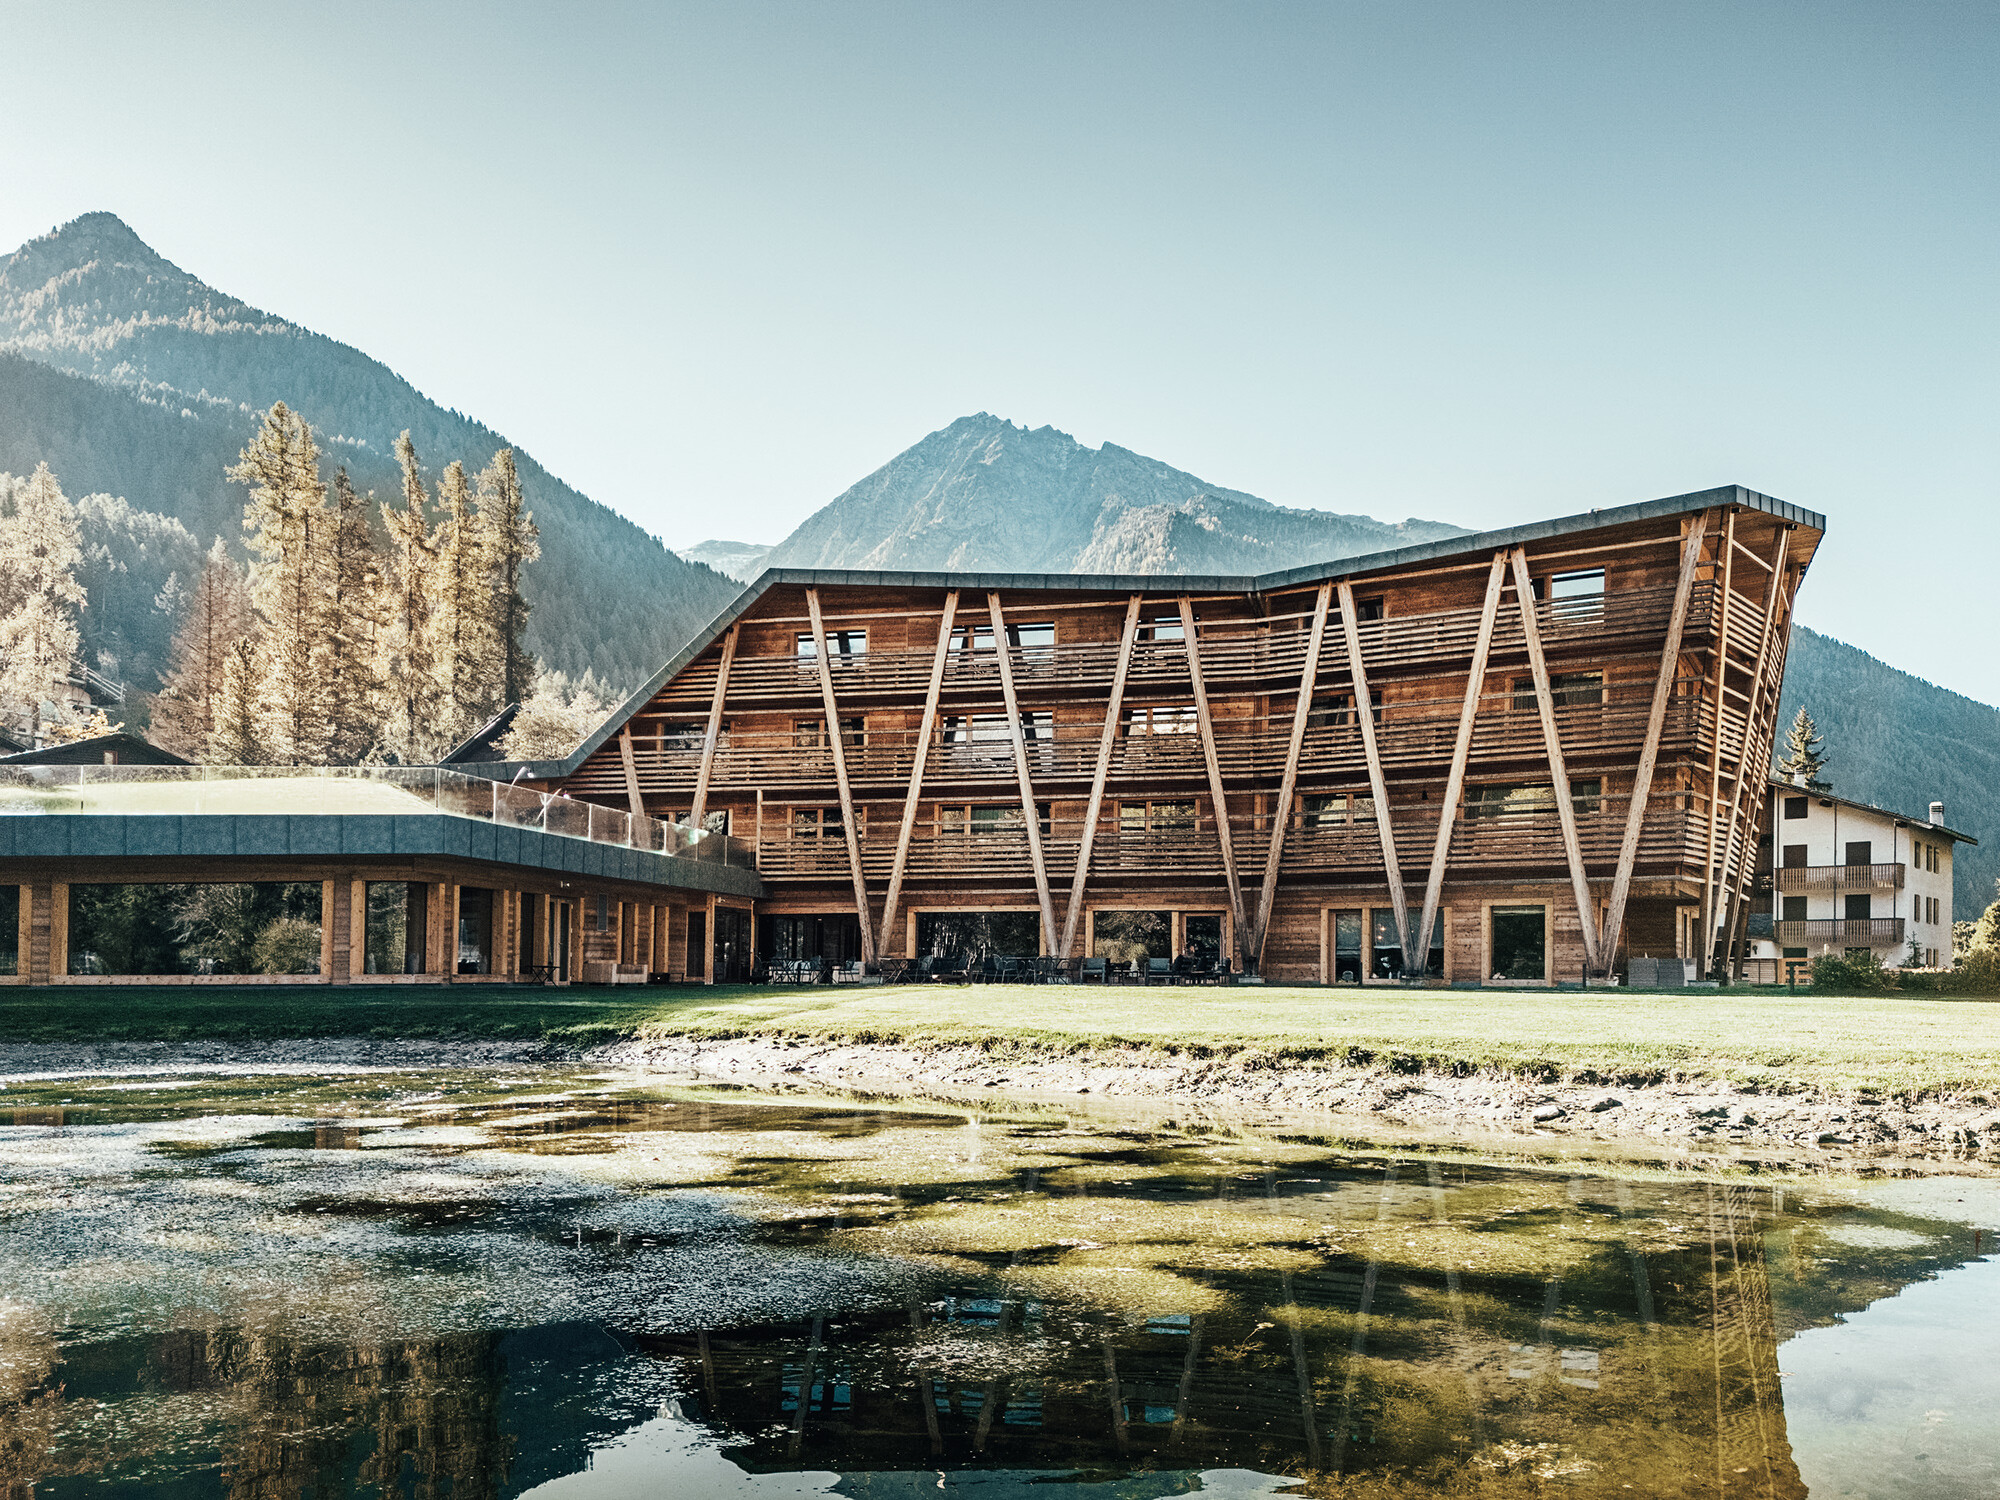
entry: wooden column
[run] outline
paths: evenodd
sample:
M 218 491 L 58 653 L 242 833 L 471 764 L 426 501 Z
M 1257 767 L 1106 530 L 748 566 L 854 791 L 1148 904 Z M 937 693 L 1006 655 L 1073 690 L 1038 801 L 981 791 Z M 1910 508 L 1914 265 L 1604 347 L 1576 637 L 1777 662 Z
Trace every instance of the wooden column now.
M 702 828 L 715 757 L 717 752 L 728 682 L 737 645 L 740 625 L 732 625 L 724 637 L 716 684 L 705 734 L 689 818 L 689 827 L 698 830 Z
M 1423 947 L 1422 968 L 1427 973 L 1428 941 L 1438 910 L 1457 804 L 1461 793 L 1506 571 L 1507 553 L 1494 553 L 1466 689 L 1425 892 L 1418 931 Z
M 1711 774 L 1707 809 L 1706 864 L 1701 912 L 1702 948 L 1699 955 L 1701 978 L 1711 978 L 1717 934 L 1716 925 L 1722 877 L 1716 866 L 1716 843 L 1721 793 L 1721 769 L 1725 728 L 1728 630 L 1733 582 L 1736 511 L 1732 508 L 1725 515 L 1718 559 L 1720 594 L 1715 613 L 1715 661 L 1712 687 L 1716 721 L 1711 746 Z M 1739 768 L 1748 743 L 1749 721 L 1745 719 L 1745 743 L 1739 754 Z
M 1190 597 L 1184 594 L 1178 600 L 1201 741 L 1205 759 L 1232 918 L 1233 934 L 1240 964 L 1246 965 L 1251 953 L 1245 928 L 1245 908 L 1236 861 L 1227 800 L 1217 752 L 1213 723 L 1201 667 L 1196 623 Z
M 1084 892 L 1122 707 L 1122 703 L 1134 650 L 1143 595 L 1130 595 L 1110 692 L 1091 790 L 1081 834 L 1060 947 L 1056 951 L 1058 957 L 1069 958 L 1082 913 Z
M 1316 599 L 1282 778 L 1273 813 L 1270 842 L 1259 896 L 1256 922 L 1248 944 L 1248 952 L 1261 965 L 1293 800 L 1303 740 L 1312 707 L 1333 587 L 1330 581 L 1320 586 Z
M 623 772 L 631 814 L 635 820 L 647 817 L 638 779 L 629 722 L 620 728 L 619 747 Z
M 1045 948 L 1055 940 L 1055 926 L 1052 900 L 1041 841 L 1038 816 L 1012 672 L 1011 653 L 1007 639 L 1000 597 L 996 591 L 987 595 L 1006 713 L 1009 724 L 1032 869 L 1042 916 L 1042 942 Z
M 1395 843 L 1384 774 L 1375 734 L 1372 698 L 1366 675 L 1351 584 L 1344 579 L 1338 583 L 1338 594 L 1354 692 L 1355 704 L 1363 740 L 1391 904 L 1398 929 L 1407 973 L 1411 949 L 1406 894 Z M 1428 933 L 1423 935 L 1427 955 Z
M 895 924 L 917 809 L 920 803 L 930 741 L 934 728 L 959 596 L 958 590 L 949 590 L 945 598 L 931 676 L 919 728 L 903 813 L 893 859 L 882 921 L 882 939 L 885 945 L 895 944 Z
M 1527 652 L 1550 771 L 1560 830 L 1579 913 L 1586 964 L 1593 971 L 1601 968 L 1595 917 L 1575 819 L 1575 811 L 1556 721 L 1550 680 L 1541 641 L 1533 591 L 1524 547 L 1515 548 L 1512 555 L 1512 567 Z
M 1751 695 L 1745 711 L 1745 733 L 1729 815 L 1729 833 L 1724 852 L 1725 873 L 1732 871 L 1724 925 L 1734 948 L 1737 919 L 1747 887 L 1752 849 L 1750 833 L 1755 824 L 1756 813 L 1746 819 L 1743 810 L 1747 789 L 1754 787 L 1760 804 L 1765 795 L 1763 786 L 1774 728 L 1763 725 L 1765 691 L 1769 682 L 1791 531 L 1791 525 L 1779 526 L 1776 553 L 1767 583 L 1758 653 L 1752 675 Z
M 854 807 L 849 780 L 818 592 L 816 588 L 807 588 L 806 593 L 824 707 L 851 870 L 864 965 L 875 963 L 876 955 Z M 709 940 L 713 942 L 713 914 L 711 910 Z
M 1647 727 L 1637 768 L 1600 948 L 1608 968 L 1614 965 L 1666 713 L 1678 673 L 1678 662 L 1694 578 L 1701 558 L 1708 517 L 1705 511 L 1693 518 L 1683 545 L 1682 559 Z

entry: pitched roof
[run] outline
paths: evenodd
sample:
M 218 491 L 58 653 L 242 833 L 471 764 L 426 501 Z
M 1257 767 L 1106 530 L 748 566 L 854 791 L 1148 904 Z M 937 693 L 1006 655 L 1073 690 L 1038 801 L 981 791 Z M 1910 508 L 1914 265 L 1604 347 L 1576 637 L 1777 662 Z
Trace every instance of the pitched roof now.
M 56 744 L 0 757 L 0 765 L 66 765 L 103 764 L 106 752 L 117 755 L 117 764 L 187 765 L 191 763 L 126 730 L 61 744 Z
M 1818 531 L 1826 529 L 1824 516 L 1742 487 L 1733 485 L 1489 531 L 1461 535 L 1370 554 L 1340 558 L 1260 575 L 1010 573 L 776 568 L 765 571 L 565 758 L 555 761 L 491 762 L 461 767 L 471 773 L 495 777 L 522 775 L 543 780 L 571 775 L 625 723 L 772 589 L 787 585 L 1131 593 L 1257 593 L 1481 554 L 1585 532 L 1735 505 Z
M 1808 796 L 1824 802 L 1878 815 L 1946 838 L 1976 846 L 1979 842 L 1976 837 L 1950 828 L 1941 823 L 1933 823 L 1924 818 L 1837 796 L 1824 788 L 1803 787 L 1774 773 L 1769 779 L 1771 789 L 1787 794 Z

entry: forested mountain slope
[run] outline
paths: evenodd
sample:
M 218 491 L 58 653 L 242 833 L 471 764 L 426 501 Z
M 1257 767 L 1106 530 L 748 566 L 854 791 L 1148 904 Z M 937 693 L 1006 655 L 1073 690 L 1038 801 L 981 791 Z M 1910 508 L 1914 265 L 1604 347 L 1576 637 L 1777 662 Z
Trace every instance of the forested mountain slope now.
M 1856 648 L 1802 627 L 1793 627 L 1778 721 L 1781 733 L 1802 706 L 1819 724 L 1830 760 L 1824 775 L 1836 794 L 1923 819 L 1932 800 L 1946 803 L 1946 825 L 1980 839 L 1977 849 L 1959 845 L 1954 853 L 1954 905 L 1958 920 L 1974 917 L 1995 899 L 1995 878 L 2000 875 L 2000 709 L 1957 694 L 1894 668 Z
M 551 476 L 512 440 L 430 400 L 367 354 L 243 304 L 165 261 L 112 214 L 95 212 L 25 245 L 0 266 L 0 471 L 24 473 L 46 460 L 72 497 L 100 490 L 181 521 L 204 547 L 215 534 L 239 541 L 243 493 L 223 476 L 273 401 L 284 400 L 315 425 L 330 467 L 345 462 L 358 487 L 387 497 L 396 491 L 391 442 L 408 428 L 428 470 L 461 458 L 474 468 L 511 445 L 541 531 L 542 560 L 529 571 L 529 647 L 553 666 L 578 675 L 588 667 L 616 686 L 636 685 L 735 595 L 736 583 L 675 555 L 632 523 Z
M 766 556 L 763 566 L 1109 573 L 1255 573 L 1461 534 L 1465 528 L 1421 519 L 1389 524 L 1364 516 L 1282 508 L 1255 496 L 1221 487 L 1110 443 L 1093 450 L 1049 426 L 1030 430 L 981 412 L 931 434 L 818 510 Z

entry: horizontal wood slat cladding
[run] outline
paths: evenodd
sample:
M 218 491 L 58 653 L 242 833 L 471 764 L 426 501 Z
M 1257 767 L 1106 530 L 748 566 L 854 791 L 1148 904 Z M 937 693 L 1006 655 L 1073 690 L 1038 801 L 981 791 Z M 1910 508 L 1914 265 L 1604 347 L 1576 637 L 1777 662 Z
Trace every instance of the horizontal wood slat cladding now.
M 1580 518 L 1373 567 L 1229 593 L 1210 580 L 778 574 L 556 785 L 573 796 L 622 807 L 628 790 L 620 733 L 649 813 L 684 813 L 698 788 L 755 847 L 774 906 L 853 912 L 887 959 L 907 953 L 915 915 L 957 903 L 1039 912 L 1049 948 L 1083 953 L 1097 903 L 1194 902 L 1229 915 L 1230 940 L 1275 979 L 1320 980 L 1327 908 L 1396 909 L 1400 927 L 1442 910 L 1448 967 L 1479 978 L 1492 903 L 1546 906 L 1552 972 L 1622 961 L 1629 935 L 1596 927 L 1627 903 L 1723 904 L 1747 872 L 1744 782 L 1761 771 L 1791 599 L 1820 536 L 1795 510 L 1753 496 L 1734 505 L 1712 493 L 1598 526 Z M 946 599 L 962 590 L 985 605 L 946 619 Z M 1562 816 L 1553 790 L 1555 755 L 1571 787 Z

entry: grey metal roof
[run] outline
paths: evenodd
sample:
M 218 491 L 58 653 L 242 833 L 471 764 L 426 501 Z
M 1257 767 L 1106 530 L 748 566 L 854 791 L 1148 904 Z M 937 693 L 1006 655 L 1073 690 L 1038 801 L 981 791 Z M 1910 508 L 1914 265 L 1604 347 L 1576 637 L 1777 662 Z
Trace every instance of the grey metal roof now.
M 1306 565 L 1293 569 L 1254 575 L 1018 573 L 773 568 L 765 571 L 563 760 L 462 764 L 464 772 L 501 779 L 519 774 L 542 780 L 570 775 L 675 676 L 693 662 L 772 588 L 786 585 L 1173 594 L 1189 592 L 1253 594 L 1470 556 L 1580 533 L 1729 506 L 1752 509 L 1823 533 L 1825 517 L 1744 487 L 1731 485 L 1675 496 Z
M 101 765 L 104 752 L 111 751 L 131 759 L 119 762 L 129 764 L 186 765 L 191 763 L 134 733 L 122 730 L 115 732 L 60 744 L 55 744 L 0 757 L 0 765 Z
M 465 859 L 601 879 L 750 897 L 766 894 L 756 870 L 445 814 L 154 815 L 84 814 L 0 816 L 0 859 L 199 858 L 326 860 L 428 857 Z

